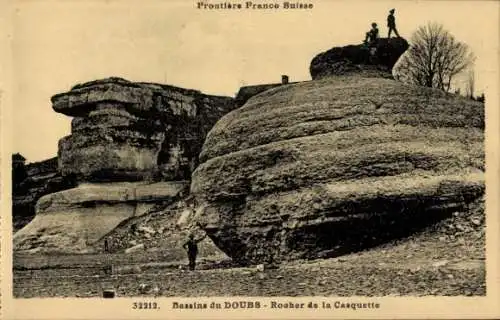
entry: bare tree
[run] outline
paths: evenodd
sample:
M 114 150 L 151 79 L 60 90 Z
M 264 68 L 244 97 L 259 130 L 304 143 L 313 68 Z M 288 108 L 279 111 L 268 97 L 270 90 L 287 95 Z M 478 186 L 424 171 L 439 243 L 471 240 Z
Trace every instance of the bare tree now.
M 472 68 L 470 68 L 467 73 L 465 81 L 465 93 L 467 97 L 473 99 L 475 98 L 474 94 L 475 88 L 475 78 L 474 69 Z
M 403 82 L 429 87 L 438 88 L 447 92 L 450 90 L 451 84 L 453 77 L 462 72 L 472 64 L 475 58 L 467 45 L 458 41 L 441 25 L 437 23 L 428 23 L 427 25 L 419 27 L 411 36 L 411 45 L 407 52 L 403 55 L 396 65 L 394 69 L 395 78 Z

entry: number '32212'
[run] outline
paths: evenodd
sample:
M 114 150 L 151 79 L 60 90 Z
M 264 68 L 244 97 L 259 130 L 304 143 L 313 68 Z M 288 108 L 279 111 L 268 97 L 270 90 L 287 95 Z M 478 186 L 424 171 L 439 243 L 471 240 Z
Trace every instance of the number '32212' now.
M 156 302 L 133 302 L 132 310 L 133 309 L 159 309 L 159 307 Z

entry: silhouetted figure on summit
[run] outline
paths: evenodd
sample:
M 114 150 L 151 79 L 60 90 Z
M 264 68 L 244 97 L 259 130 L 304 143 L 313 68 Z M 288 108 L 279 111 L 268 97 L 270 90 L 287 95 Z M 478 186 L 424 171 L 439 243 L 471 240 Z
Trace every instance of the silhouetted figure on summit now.
M 399 39 L 400 36 L 396 28 L 395 16 L 394 15 L 395 9 L 391 9 L 390 12 L 390 13 L 387 18 L 387 25 L 389 30 L 388 33 L 388 38 L 390 38 L 392 30 L 393 31 Z
M 366 33 L 366 36 L 364 42 L 365 44 L 369 44 L 371 45 L 375 44 L 377 40 L 379 37 L 379 31 L 376 23 L 372 23 L 372 27 L 370 31 Z

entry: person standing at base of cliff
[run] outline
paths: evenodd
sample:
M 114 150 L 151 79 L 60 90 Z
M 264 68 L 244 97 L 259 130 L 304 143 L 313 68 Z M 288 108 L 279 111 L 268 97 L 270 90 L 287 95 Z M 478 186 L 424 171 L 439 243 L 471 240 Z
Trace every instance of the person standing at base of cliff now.
M 394 31 L 394 32 L 399 39 L 400 36 L 396 28 L 395 15 L 394 17 L 395 9 L 392 9 L 388 12 L 390 12 L 387 18 L 387 25 L 389 30 L 388 33 L 388 38 L 392 37 L 391 36 L 391 32 Z
M 184 243 L 183 248 L 188 250 L 187 251 L 189 263 L 189 270 L 195 270 L 197 253 L 198 253 L 198 243 L 202 241 L 206 236 L 206 233 L 202 238 L 198 239 L 195 239 L 193 233 L 189 233 L 188 240 Z
M 109 243 L 108 238 L 105 238 L 104 243 L 104 252 L 108 253 L 109 251 Z

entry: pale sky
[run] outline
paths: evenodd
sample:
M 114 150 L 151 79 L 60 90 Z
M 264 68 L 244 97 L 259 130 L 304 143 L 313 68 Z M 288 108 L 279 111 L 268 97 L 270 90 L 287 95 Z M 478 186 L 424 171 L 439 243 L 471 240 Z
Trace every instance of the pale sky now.
M 164 83 L 186 88 L 196 89 L 208 94 L 234 95 L 242 85 L 279 82 L 283 73 L 289 75 L 291 81 L 310 80 L 309 63 L 316 54 L 336 46 L 361 43 L 372 21 L 378 22 L 381 36 L 386 36 L 387 30 L 385 21 L 389 9 L 396 8 L 397 27 L 401 36 L 409 39 L 412 32 L 428 21 L 438 21 L 459 40 L 468 44 L 476 56 L 476 92 L 488 91 L 488 78 L 493 75 L 492 63 L 498 63 L 498 19 L 500 3 L 496 1 L 359 1 L 311 0 L 314 5 L 312 10 L 281 10 L 203 11 L 195 8 L 196 0 L 128 1 L 33 1 L 26 0 L 17 2 L 13 24 L 12 46 L 13 54 L 13 151 L 22 153 L 31 163 L 57 155 L 57 140 L 70 133 L 70 117 L 54 112 L 51 107 L 50 97 L 57 93 L 68 91 L 74 84 L 112 76 L 122 77 L 129 80 Z

